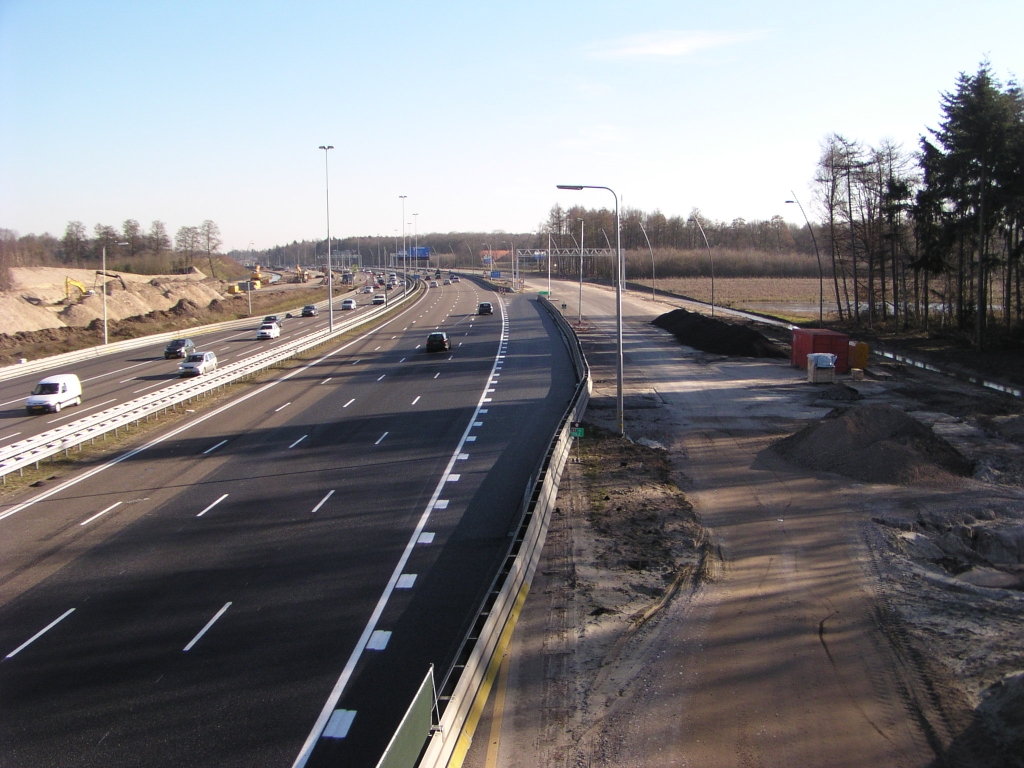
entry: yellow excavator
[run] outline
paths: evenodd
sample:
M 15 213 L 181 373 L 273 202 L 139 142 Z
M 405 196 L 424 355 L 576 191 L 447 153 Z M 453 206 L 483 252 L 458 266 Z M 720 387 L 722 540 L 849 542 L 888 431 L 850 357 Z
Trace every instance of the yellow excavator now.
M 66 300 L 70 302 L 72 293 L 72 287 L 77 288 L 80 292 L 81 296 L 86 296 L 93 295 L 95 292 L 89 289 L 82 283 L 66 275 L 65 282 L 65 286 Z
M 259 264 L 256 264 L 250 278 L 251 286 L 253 290 L 258 290 L 262 285 L 265 276 L 261 272 L 261 268 Z

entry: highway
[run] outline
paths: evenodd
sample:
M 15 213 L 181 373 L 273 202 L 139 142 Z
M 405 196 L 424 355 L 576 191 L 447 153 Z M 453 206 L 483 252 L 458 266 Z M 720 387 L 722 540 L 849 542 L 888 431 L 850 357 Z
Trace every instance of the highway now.
M 444 675 L 502 558 L 529 477 L 573 391 L 573 373 L 556 329 L 542 308 L 522 295 L 501 300 L 467 280 L 434 290 L 383 326 L 151 440 L 143 449 L 55 484 L 0 522 L 0 761 L 4 766 L 373 765 L 431 663 Z M 451 334 L 452 351 L 429 354 L 422 349 L 426 334 L 438 328 Z M 495 316 L 474 315 L 480 299 L 495 303 Z
M 94 358 L 44 372 L 38 372 L 0 381 L 0 448 L 92 414 L 156 391 L 179 380 L 178 365 L 182 359 L 163 359 L 164 344 L 160 343 L 113 355 Z M 277 339 L 256 341 L 256 331 L 261 323 L 261 317 L 253 317 L 252 328 L 216 332 L 193 337 L 187 330 L 182 331 L 181 338 L 193 338 L 199 351 L 215 351 L 220 366 L 242 360 L 308 333 L 328 327 L 328 316 L 325 308 L 318 316 L 307 318 L 297 316 L 284 320 L 281 336 Z M 55 373 L 74 373 L 81 379 L 83 388 L 83 402 L 81 406 L 63 409 L 60 413 L 27 415 L 23 403 L 39 380 Z M 349 293 L 335 296 L 335 322 L 360 313 L 370 306 L 372 295 Z M 355 310 L 342 312 L 339 308 L 343 298 L 355 298 L 359 307 Z

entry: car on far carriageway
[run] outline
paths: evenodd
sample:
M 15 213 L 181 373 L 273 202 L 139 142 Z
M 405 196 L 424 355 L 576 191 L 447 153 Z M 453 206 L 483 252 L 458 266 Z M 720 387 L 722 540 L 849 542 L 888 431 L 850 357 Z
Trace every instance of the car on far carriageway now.
M 477 315 L 493 315 L 493 305 L 489 302 L 481 302 L 478 307 Z
M 277 323 L 269 322 L 264 322 L 257 331 L 256 338 L 258 340 L 272 339 L 280 337 L 281 329 Z
M 211 351 L 204 352 L 200 351 L 196 351 L 189 355 L 187 359 L 179 365 L 179 374 L 181 377 L 202 375 L 216 370 L 218 363 L 215 353 Z
M 318 309 L 316 305 L 310 304 L 303 307 L 301 313 L 303 317 L 314 317 L 318 315 Z
M 386 303 L 386 294 L 376 294 L 372 300 L 372 304 L 377 305 L 382 305 Z
M 174 339 L 167 344 L 164 350 L 164 355 L 165 359 L 176 358 L 185 358 L 195 350 L 195 343 L 190 339 L 184 338 L 182 339 Z
M 425 348 L 427 352 L 446 351 L 451 349 L 451 340 L 445 332 L 431 332 L 427 338 Z

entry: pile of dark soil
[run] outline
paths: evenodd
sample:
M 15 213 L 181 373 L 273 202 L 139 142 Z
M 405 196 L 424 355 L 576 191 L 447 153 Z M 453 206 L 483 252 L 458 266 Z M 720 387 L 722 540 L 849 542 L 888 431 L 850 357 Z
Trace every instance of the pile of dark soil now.
M 966 477 L 972 475 L 973 465 L 948 443 L 927 427 L 900 410 L 888 405 L 875 404 L 860 407 L 835 410 L 823 419 L 774 444 L 774 451 L 792 463 L 808 469 L 831 472 L 868 482 L 913 485 L 949 482 L 953 476 Z
M 816 393 L 816 398 L 820 399 L 836 401 L 855 401 L 861 399 L 860 393 L 855 389 L 843 383 L 838 382 Z
M 742 357 L 759 357 L 784 358 L 789 356 L 771 341 L 750 326 L 722 321 L 680 309 L 675 309 L 654 319 L 651 323 L 672 333 L 680 343 L 708 353 Z

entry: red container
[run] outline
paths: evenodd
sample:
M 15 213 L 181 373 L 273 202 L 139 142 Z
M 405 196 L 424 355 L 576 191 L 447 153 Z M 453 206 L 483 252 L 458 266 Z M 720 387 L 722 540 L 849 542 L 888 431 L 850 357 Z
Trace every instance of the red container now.
M 791 359 L 792 365 L 802 370 L 806 370 L 807 364 L 807 355 L 811 353 L 833 353 L 836 357 L 836 373 L 846 373 L 849 369 L 849 336 L 838 332 L 822 329 L 793 329 L 792 334 Z

